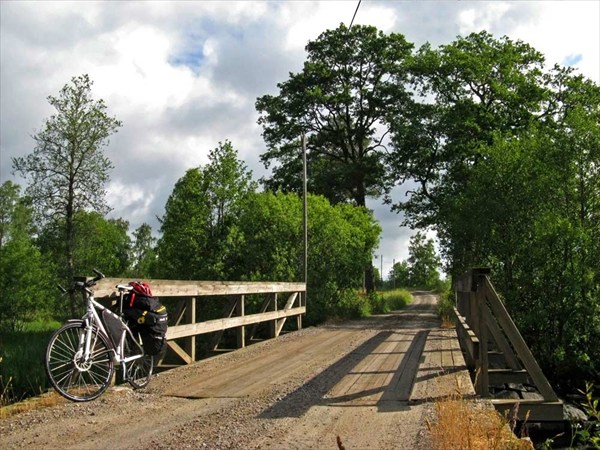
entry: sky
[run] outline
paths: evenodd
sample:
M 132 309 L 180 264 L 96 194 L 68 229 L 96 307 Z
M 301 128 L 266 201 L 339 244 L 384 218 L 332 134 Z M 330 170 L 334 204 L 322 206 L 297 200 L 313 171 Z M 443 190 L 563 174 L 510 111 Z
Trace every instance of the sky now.
M 306 58 L 305 45 L 326 30 L 350 23 L 359 1 L 144 1 L 67 2 L 0 1 L 0 183 L 11 180 L 25 187 L 25 181 L 12 173 L 12 157 L 28 155 L 34 148 L 33 136 L 54 111 L 46 99 L 50 95 L 57 96 L 61 88 L 75 76 L 88 74 L 93 82 L 93 97 L 105 100 L 109 114 L 124 122 L 122 128 L 110 140 L 105 152 L 115 166 L 107 187 L 107 200 L 112 209 L 110 216 L 129 220 L 131 229 L 148 222 L 157 233 L 164 206 L 176 182 L 190 168 L 206 164 L 209 151 L 228 139 L 257 180 L 268 173 L 258 158 L 266 150 L 254 105 L 258 96 L 278 93 L 277 83 L 288 80 L 289 74 L 299 72 Z M 505 36 L 528 43 L 546 56 L 547 68 L 556 64 L 575 67 L 578 72 L 600 84 L 600 0 L 578 1 L 392 1 L 362 0 L 353 23 L 374 26 L 386 33 L 399 32 L 418 47 L 428 42 L 435 47 L 452 42 L 456 37 L 486 30 L 498 38 Z M 402 216 L 392 212 L 377 198 L 367 202 L 384 231 L 373 263 L 387 275 L 393 262 L 408 258 L 408 241 L 415 231 L 401 226 Z M 406 190 L 401 186 L 393 191 L 399 201 Z

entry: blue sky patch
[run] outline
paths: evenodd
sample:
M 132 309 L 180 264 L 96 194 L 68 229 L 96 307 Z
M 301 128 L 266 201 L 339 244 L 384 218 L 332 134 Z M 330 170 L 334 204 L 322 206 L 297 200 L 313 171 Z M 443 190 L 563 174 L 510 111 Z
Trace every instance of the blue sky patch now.
M 564 58 L 563 63 L 561 63 L 565 66 L 573 66 L 579 64 L 582 60 L 583 58 L 581 54 L 571 54 Z

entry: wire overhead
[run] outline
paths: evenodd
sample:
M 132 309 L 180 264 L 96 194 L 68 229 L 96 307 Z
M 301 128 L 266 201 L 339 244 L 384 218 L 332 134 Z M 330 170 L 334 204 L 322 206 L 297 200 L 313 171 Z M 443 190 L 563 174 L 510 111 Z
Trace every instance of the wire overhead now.
M 359 8 L 362 0 L 359 0 L 356 8 L 354 14 L 350 23 L 349 30 L 352 27 L 353 23 Z

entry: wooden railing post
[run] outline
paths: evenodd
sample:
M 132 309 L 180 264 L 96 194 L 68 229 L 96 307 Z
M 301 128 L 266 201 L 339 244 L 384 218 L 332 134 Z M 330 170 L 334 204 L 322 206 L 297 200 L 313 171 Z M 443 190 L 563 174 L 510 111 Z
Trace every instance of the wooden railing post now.
M 191 297 L 187 299 L 187 303 L 185 309 L 185 324 L 192 324 L 196 323 L 196 297 Z M 189 356 L 192 363 L 196 360 L 196 339 L 195 335 L 185 338 L 184 349 Z
M 481 397 L 489 397 L 489 376 L 488 372 L 489 368 L 488 351 L 488 330 L 485 303 L 485 298 L 480 291 L 475 293 L 475 302 L 477 305 L 478 319 L 477 321 L 479 329 L 477 333 L 479 340 L 478 373 L 477 371 L 477 392 Z
M 242 293 L 239 297 L 238 301 L 236 305 L 236 315 L 239 317 L 243 317 L 245 314 L 245 297 Z M 245 348 L 245 328 L 243 325 L 237 328 L 237 348 Z

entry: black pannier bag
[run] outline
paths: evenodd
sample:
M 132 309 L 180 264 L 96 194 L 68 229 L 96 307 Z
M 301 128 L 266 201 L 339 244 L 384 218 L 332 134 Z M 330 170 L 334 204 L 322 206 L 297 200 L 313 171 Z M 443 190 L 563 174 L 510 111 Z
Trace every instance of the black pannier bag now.
M 149 285 L 143 282 L 130 282 L 134 289 L 123 300 L 123 314 L 133 332 L 137 332 L 141 335 L 143 347 L 145 352 L 150 355 L 159 355 L 160 359 L 164 354 L 167 347 L 166 338 L 166 334 L 168 326 L 168 314 L 165 306 L 161 304 L 158 298 L 153 297 Z

